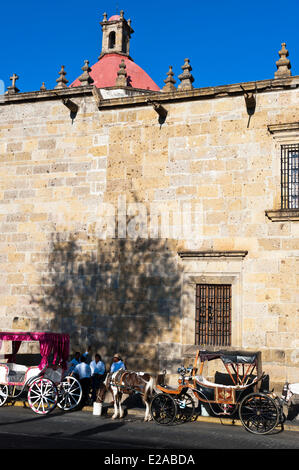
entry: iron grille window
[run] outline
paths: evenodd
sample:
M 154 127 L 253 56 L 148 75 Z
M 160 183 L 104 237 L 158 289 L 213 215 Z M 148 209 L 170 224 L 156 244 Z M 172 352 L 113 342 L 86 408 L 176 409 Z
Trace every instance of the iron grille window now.
M 196 344 L 200 345 L 219 346 L 231 346 L 231 285 L 226 285 L 198 284 L 196 287 Z
M 281 148 L 281 209 L 299 209 L 299 144 L 289 144 L 287 145 L 282 145 Z

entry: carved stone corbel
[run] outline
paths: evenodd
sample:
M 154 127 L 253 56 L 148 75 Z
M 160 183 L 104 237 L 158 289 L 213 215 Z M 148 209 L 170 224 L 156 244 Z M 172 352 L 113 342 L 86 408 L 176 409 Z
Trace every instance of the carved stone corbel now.
M 250 93 L 246 91 L 242 85 L 240 85 L 241 89 L 244 91 L 244 95 L 245 103 L 247 111 L 248 117 L 249 115 L 248 123 L 247 127 L 249 127 L 250 120 L 252 115 L 255 113 L 256 103 L 256 96 L 257 92 L 256 90 L 255 94 L 251 92 Z
M 95 101 L 98 108 L 100 107 L 101 103 L 103 100 L 103 98 L 99 89 L 94 85 L 92 89 L 92 93 Z
M 70 113 L 77 114 L 79 107 L 78 105 L 69 99 L 67 98 L 63 98 L 65 99 L 62 99 L 63 104 L 72 112 Z
M 162 124 L 165 122 L 168 112 L 161 104 L 155 101 L 153 101 L 149 99 L 146 99 L 147 103 L 153 106 L 153 108 L 157 113 L 159 116 L 159 123 Z

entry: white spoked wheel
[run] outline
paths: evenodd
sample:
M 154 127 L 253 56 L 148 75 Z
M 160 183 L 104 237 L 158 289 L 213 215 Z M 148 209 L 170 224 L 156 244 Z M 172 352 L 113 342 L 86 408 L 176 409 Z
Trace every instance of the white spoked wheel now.
M 58 386 L 58 401 L 57 406 L 65 411 L 69 411 L 77 407 L 81 401 L 82 395 L 82 390 L 81 386 L 79 382 L 75 377 L 71 376 L 66 376 L 63 380 Z
M 29 405 L 34 412 L 38 414 L 47 414 L 53 410 L 56 406 L 58 398 L 58 393 L 57 389 L 55 385 L 51 380 L 44 378 L 39 378 L 34 380 L 29 387 L 28 394 L 28 401 Z
M 5 403 L 8 397 L 8 389 L 7 385 L 4 385 L 0 384 L 0 406 L 3 406 Z

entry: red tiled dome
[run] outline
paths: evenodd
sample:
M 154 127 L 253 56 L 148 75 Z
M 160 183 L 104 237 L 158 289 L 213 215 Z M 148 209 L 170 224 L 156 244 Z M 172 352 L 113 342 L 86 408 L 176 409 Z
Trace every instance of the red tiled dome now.
M 91 67 L 90 75 L 94 81 L 94 85 L 98 88 L 102 88 L 115 86 L 117 75 L 121 61 L 124 60 L 126 67 L 126 71 L 128 79 L 128 86 L 135 88 L 152 90 L 153 91 L 159 91 L 160 89 L 144 70 L 126 56 L 110 53 L 104 55 L 98 62 Z M 69 86 L 73 87 L 80 86 L 82 85 L 78 78 Z
M 112 16 L 107 20 L 110 21 L 115 21 L 120 19 L 120 16 L 118 15 L 114 15 Z

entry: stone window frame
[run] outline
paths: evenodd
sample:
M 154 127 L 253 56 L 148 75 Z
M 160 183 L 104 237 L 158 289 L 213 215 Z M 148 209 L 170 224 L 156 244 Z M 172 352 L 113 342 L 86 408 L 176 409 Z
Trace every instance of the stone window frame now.
M 218 251 L 212 252 L 208 251 L 198 251 L 194 252 L 184 252 L 178 253 L 182 261 L 184 273 L 183 279 L 181 307 L 182 315 L 182 344 L 184 350 L 193 353 L 202 346 L 196 344 L 196 323 L 195 319 L 196 311 L 196 284 L 231 284 L 231 346 L 228 346 L 224 349 L 234 350 L 237 348 L 242 348 L 242 322 L 243 314 L 242 289 L 243 283 L 242 279 L 243 267 L 243 261 L 248 252 L 246 251 Z M 208 349 L 220 349 L 210 345 Z
M 280 165 L 281 157 L 281 149 L 282 145 L 291 144 L 299 144 L 299 122 L 291 122 L 293 123 L 276 124 L 272 125 L 268 125 L 268 132 L 273 136 L 274 152 L 276 157 L 275 162 L 275 173 L 281 175 L 281 169 Z M 299 221 L 299 209 L 285 209 L 281 208 L 277 210 L 274 209 L 265 211 L 265 215 L 273 222 L 295 221 Z M 281 192 L 281 186 L 280 189 Z

